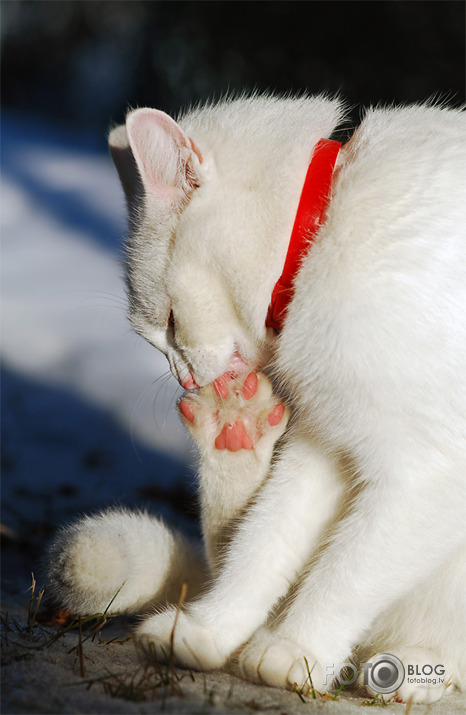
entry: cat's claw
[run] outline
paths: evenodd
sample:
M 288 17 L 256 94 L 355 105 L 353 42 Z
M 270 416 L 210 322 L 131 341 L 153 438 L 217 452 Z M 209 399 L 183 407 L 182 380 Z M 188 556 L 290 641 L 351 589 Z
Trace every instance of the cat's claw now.
M 264 373 L 246 372 L 240 377 L 227 373 L 215 380 L 212 384 L 202 388 L 196 393 L 185 394 L 179 403 L 179 411 L 188 430 L 201 448 L 208 449 L 214 447 L 218 450 L 226 450 L 230 452 L 248 451 L 255 450 L 266 435 L 270 435 L 274 443 L 283 432 L 289 417 L 289 411 L 279 399 L 273 395 L 270 382 Z

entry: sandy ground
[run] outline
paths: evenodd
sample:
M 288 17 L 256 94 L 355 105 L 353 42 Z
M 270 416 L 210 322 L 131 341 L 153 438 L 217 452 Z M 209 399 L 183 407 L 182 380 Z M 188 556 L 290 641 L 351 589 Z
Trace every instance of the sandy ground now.
M 392 702 L 385 707 L 381 700 L 375 703 L 355 690 L 343 693 L 335 700 L 320 697 L 303 699 L 297 694 L 248 683 L 224 672 L 192 673 L 164 665 L 144 669 L 138 661 L 131 635 L 132 623 L 124 618 L 113 619 L 102 628 L 98 622 L 82 623 L 81 636 L 77 627 L 66 632 L 66 626 L 48 625 L 36 622 L 29 630 L 28 617 L 31 601 L 29 587 L 31 583 L 29 569 L 32 556 L 7 540 L 4 548 L 2 590 L 2 715 L 25 714 L 85 714 L 206 713 L 267 713 L 281 715 L 320 713 L 360 713 L 368 706 L 395 713 L 466 714 L 466 698 L 457 691 L 433 706 L 409 706 Z M 39 582 L 36 587 L 36 597 L 40 587 Z M 42 604 L 38 612 L 45 613 Z M 35 597 L 32 601 L 34 608 L 37 601 Z

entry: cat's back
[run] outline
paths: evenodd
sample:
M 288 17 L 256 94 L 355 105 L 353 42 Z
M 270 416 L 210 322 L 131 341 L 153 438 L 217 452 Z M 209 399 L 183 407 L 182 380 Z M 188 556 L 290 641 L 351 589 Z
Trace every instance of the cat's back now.
M 283 374 L 291 375 L 294 388 L 300 387 L 299 400 L 304 410 L 319 403 L 319 417 L 334 428 L 337 413 L 345 424 L 344 441 L 351 444 L 357 437 L 354 431 L 363 414 L 389 414 L 392 409 L 395 422 L 409 428 L 429 415 L 439 434 L 454 431 L 466 417 L 464 355 L 466 351 L 466 203 L 463 196 L 466 183 L 466 115 L 459 111 L 417 106 L 403 109 L 371 110 L 342 151 L 341 163 L 336 175 L 326 221 L 307 256 L 297 279 L 295 295 L 281 339 L 279 360 Z

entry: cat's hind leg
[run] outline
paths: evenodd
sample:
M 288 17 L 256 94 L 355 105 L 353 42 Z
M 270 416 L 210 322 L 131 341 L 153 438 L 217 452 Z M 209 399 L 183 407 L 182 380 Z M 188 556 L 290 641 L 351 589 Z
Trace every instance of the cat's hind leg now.
M 426 579 L 418 583 L 407 595 L 376 619 L 370 631 L 370 642 L 363 648 L 371 655 L 389 653 L 399 658 L 404 666 L 405 676 L 403 682 L 396 689 L 383 696 L 388 699 L 429 703 L 439 699 L 443 693 L 450 694 L 457 687 L 466 690 L 466 546 L 462 546 L 450 555 L 446 562 Z M 371 685 L 370 670 L 361 671 L 361 680 L 371 695 L 375 692 Z M 373 661 L 374 656 L 368 660 Z
M 409 702 L 429 704 L 438 701 L 443 695 L 447 685 L 451 685 L 445 675 L 445 669 L 440 656 L 433 651 L 417 647 L 401 649 L 392 648 L 388 651 L 375 655 L 366 662 L 364 671 L 360 675 L 360 684 L 364 686 L 370 697 L 376 697 L 382 695 L 385 701 Z M 391 658 L 387 659 L 387 652 L 390 657 L 394 655 L 401 665 Z M 391 689 L 392 683 L 398 677 L 395 689 Z M 402 678 L 403 682 L 399 683 Z
M 160 520 L 144 512 L 132 512 L 121 509 L 111 509 L 92 516 L 86 516 L 72 524 L 61 528 L 50 547 L 47 557 L 47 579 L 50 593 L 60 605 L 77 615 L 88 615 L 96 613 L 141 613 L 160 601 L 178 601 L 183 583 L 188 584 L 188 597 L 195 596 L 207 579 L 208 569 L 201 550 L 186 540 L 180 533 L 170 529 Z

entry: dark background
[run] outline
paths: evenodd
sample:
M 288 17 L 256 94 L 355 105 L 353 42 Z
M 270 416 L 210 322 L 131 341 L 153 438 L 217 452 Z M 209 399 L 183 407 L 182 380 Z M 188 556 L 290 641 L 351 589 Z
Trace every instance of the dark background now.
M 465 99 L 465 4 L 461 1 L 443 1 L 287 2 L 151 2 L 131 1 L 7 0 L 2 3 L 2 107 L 106 132 L 109 124 L 122 121 L 127 106 L 153 106 L 172 112 L 187 104 L 229 92 L 257 89 L 284 92 L 339 92 L 352 104 L 415 102 L 438 96 L 459 105 Z

